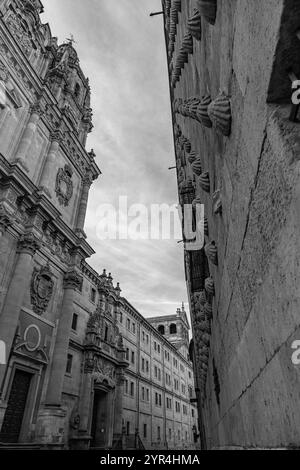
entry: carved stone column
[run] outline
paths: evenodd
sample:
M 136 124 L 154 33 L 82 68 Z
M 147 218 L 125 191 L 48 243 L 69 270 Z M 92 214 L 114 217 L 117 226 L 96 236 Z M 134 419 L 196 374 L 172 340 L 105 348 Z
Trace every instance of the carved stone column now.
M 62 394 L 67 362 L 70 334 L 72 324 L 74 300 L 75 290 L 80 286 L 81 278 L 75 270 L 67 273 L 64 279 L 64 294 L 56 336 L 56 340 L 53 355 L 52 364 L 44 408 L 40 410 L 37 421 L 36 432 L 36 441 L 42 445 L 49 448 L 59 448 L 64 446 L 64 431 L 66 415 L 66 411 L 62 406 Z
M 53 176 L 52 172 L 54 167 L 62 137 L 61 131 L 55 131 L 50 135 L 50 139 L 51 143 L 50 146 L 43 171 L 40 183 L 39 188 L 42 191 L 50 198 L 51 198 L 50 184 L 54 185 L 53 184 Z
M 9 357 L 16 333 L 18 327 L 20 312 L 23 302 L 25 291 L 28 289 L 32 274 L 32 263 L 33 257 L 39 247 L 39 241 L 30 233 L 25 235 L 20 239 L 17 250 L 18 256 L 16 264 L 0 316 L 0 340 L 4 341 L 6 345 L 6 356 Z M 1 411 L 2 394 L 6 370 L 6 366 L 0 364 L 0 429 L 1 427 L 3 417 Z
M 78 214 L 77 219 L 77 227 L 76 231 L 80 233 L 84 234 L 84 227 L 85 221 L 88 202 L 90 188 L 92 183 L 92 177 L 91 173 L 88 173 L 83 180 L 81 198 L 79 206 Z
M 31 112 L 29 119 L 22 136 L 15 156 L 15 162 L 18 163 L 26 172 L 30 171 L 26 165 L 26 157 L 36 131 L 37 127 L 42 111 L 38 102 L 36 105 L 32 106 L 30 110 Z

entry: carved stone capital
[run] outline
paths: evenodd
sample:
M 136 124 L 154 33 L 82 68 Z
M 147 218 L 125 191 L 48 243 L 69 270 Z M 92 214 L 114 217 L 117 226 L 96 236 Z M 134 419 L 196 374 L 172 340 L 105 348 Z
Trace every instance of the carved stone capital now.
M 37 239 L 33 233 L 29 233 L 24 235 L 20 238 L 18 245 L 18 250 L 17 248 L 18 253 L 27 253 L 31 255 L 33 257 L 37 250 L 39 250 L 41 245 L 39 240 Z
M 73 290 L 80 288 L 80 287 L 82 283 L 82 277 L 74 270 L 67 272 L 64 278 L 63 285 L 64 289 L 75 289 Z

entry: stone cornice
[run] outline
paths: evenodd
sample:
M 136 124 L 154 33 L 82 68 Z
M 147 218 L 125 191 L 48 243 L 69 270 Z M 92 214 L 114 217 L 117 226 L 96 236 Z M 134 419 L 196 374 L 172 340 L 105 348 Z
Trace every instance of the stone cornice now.
M 31 208 L 40 209 L 45 220 L 50 224 L 70 242 L 73 248 L 76 248 L 82 252 L 82 257 L 86 258 L 91 256 L 95 253 L 91 246 L 87 243 L 85 239 L 79 238 L 76 234 L 62 219 L 61 214 L 53 205 L 48 198 L 41 194 L 39 192 L 38 188 L 33 184 L 25 173 L 15 164 L 10 164 L 0 153 L 0 171 L 6 179 L 5 184 L 17 186 L 19 190 L 19 192 L 28 203 Z

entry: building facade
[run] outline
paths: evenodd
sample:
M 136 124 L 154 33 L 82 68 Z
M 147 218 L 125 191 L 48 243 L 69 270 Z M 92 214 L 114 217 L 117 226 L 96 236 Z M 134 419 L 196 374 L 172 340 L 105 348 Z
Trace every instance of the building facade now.
M 40 0 L 0 0 L 0 341 L 2 353 L 0 363 L 0 444 L 34 444 L 48 448 L 122 448 L 127 445 L 135 448 L 140 444 L 138 430 L 145 430 L 145 444 L 153 447 L 156 442 L 167 443 L 163 414 L 160 434 L 150 427 L 151 418 L 147 415 L 154 393 L 151 379 L 144 379 L 152 393 L 150 402 L 137 402 L 135 423 L 129 412 L 133 404 L 125 390 L 127 377 L 133 377 L 137 384 L 141 382 L 140 369 L 135 369 L 127 352 L 128 343 L 134 343 L 135 361 L 139 360 L 140 339 L 121 323 L 122 316 L 136 316 L 137 332 L 142 324 L 149 334 L 175 357 L 176 349 L 159 335 L 121 296 L 121 289 L 105 271 L 100 275 L 85 262 L 94 252 L 86 240 L 84 225 L 90 187 L 100 174 L 93 150 L 86 151 L 86 139 L 93 126 L 89 82 L 82 71 L 72 39 L 60 44 L 40 18 L 43 8 Z M 169 412 L 170 442 L 175 441 L 174 432 L 180 441 L 193 438 L 191 429 L 196 420 L 190 418 L 190 405 L 180 428 L 179 423 L 183 405 L 188 407 L 188 396 L 177 406 L 176 427 L 171 426 L 173 410 Z M 149 424 L 149 432 L 138 418 L 143 405 Z M 132 433 L 136 437 L 133 443 L 126 442 Z M 157 389 L 163 395 L 164 387 L 157 385 Z M 130 421 L 127 434 L 125 421 Z M 178 360 L 187 361 L 178 354 Z
M 189 344 L 188 335 L 189 326 L 185 311 L 179 309 L 175 315 L 161 317 L 145 320 L 126 300 L 122 321 L 119 327 L 124 339 L 124 345 L 129 366 L 125 373 L 123 416 L 126 433 L 130 434 L 137 429 L 145 447 L 149 449 L 197 449 L 198 435 L 198 423 L 197 408 L 193 402 L 195 390 L 192 365 L 188 355 L 188 348 Z M 162 325 L 166 328 L 163 332 Z
M 300 369 L 292 355 L 300 335 L 299 304 L 299 157 L 299 127 L 297 100 L 292 107 L 292 82 L 300 78 L 299 2 L 288 0 L 245 1 L 241 0 L 162 0 L 167 51 L 180 205 L 191 204 L 196 215 L 198 204 L 205 204 L 205 217 L 200 227 L 204 229 L 205 242 L 192 251 L 190 241 L 186 239 L 185 254 L 186 276 L 192 320 L 193 339 L 190 349 L 194 364 L 202 446 L 210 448 L 264 448 L 300 447 L 300 414 L 299 399 Z

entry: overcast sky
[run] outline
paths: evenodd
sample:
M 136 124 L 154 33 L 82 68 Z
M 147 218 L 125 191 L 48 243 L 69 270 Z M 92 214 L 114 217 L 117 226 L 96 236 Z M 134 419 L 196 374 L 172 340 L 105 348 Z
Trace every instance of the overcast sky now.
M 94 129 L 88 140 L 88 150 L 93 147 L 97 155 L 97 162 L 103 174 L 91 189 L 86 226 L 87 237 L 97 254 L 87 261 L 101 273 L 105 267 L 121 285 L 123 295 L 146 317 L 173 313 L 183 300 L 187 302 L 183 262 L 183 247 L 172 240 L 125 240 L 99 240 L 97 236 L 98 206 L 104 203 L 118 204 L 119 195 L 128 196 L 129 204 L 142 203 L 147 205 L 164 203 L 177 204 L 178 200 L 174 171 L 168 171 L 168 167 L 174 165 L 174 155 L 165 47 L 161 15 L 150 19 L 149 12 L 161 10 L 161 0 L 43 0 L 45 11 L 42 17 L 44 23 L 49 22 L 53 36 L 58 36 L 60 42 L 74 35 L 82 69 L 90 79 L 94 120 Z

